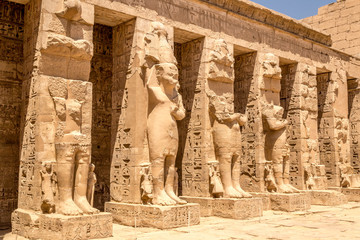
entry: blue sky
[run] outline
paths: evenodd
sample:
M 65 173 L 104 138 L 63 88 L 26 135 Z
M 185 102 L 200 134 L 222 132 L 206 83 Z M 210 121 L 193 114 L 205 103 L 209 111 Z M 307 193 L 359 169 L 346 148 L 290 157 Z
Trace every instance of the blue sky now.
M 317 14 L 317 11 L 319 7 L 326 5 L 330 3 L 336 2 L 336 0 L 250 0 L 256 3 L 260 4 L 266 7 L 289 16 L 296 19 L 300 19 L 315 15 Z

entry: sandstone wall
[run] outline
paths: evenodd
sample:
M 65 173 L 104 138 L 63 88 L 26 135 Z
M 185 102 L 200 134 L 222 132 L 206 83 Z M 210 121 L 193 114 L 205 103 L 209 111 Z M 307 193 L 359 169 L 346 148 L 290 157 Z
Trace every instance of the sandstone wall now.
M 24 28 L 24 6 L 19 4 L 11 3 L 7 1 L 1 1 L 0 4 L 0 229 L 3 224 L 10 224 L 11 212 L 16 209 L 17 205 L 18 174 L 19 168 L 20 113 L 21 111 L 21 86 L 23 78 L 23 50 Z
M 94 200 L 94 207 L 100 209 L 104 209 L 104 203 L 110 199 L 110 176 L 111 154 L 111 125 L 112 103 L 112 77 L 113 73 L 112 44 L 112 34 L 113 28 L 99 24 L 95 24 L 94 27 L 93 41 L 94 45 L 94 55 L 91 62 L 91 68 L 90 79 L 89 81 L 93 83 L 93 105 L 92 128 L 92 161 L 96 166 L 95 171 L 97 178 Z
M 349 54 L 356 55 L 360 56 L 360 20 L 359 16 L 360 12 L 360 1 L 356 0 L 339 0 L 336 2 L 319 8 L 317 15 L 303 19 L 302 21 L 309 24 L 314 27 L 325 32 L 326 33 L 331 34 L 333 42 L 333 47 L 343 51 Z

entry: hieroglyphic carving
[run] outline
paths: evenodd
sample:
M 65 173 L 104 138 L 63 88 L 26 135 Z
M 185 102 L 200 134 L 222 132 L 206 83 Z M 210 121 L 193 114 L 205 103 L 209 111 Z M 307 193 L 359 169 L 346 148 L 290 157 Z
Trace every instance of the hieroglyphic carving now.
M 180 92 L 183 98 L 186 115 L 184 119 L 178 123 L 179 131 L 179 150 L 177 158 L 177 162 L 182 162 L 181 171 L 181 185 L 180 193 L 184 196 L 191 196 L 206 197 L 210 196 L 208 172 L 204 164 L 207 161 L 205 151 L 206 147 L 204 143 L 205 139 L 205 124 L 206 120 L 204 116 L 207 114 L 205 108 L 206 99 L 205 88 L 205 80 L 199 71 L 202 64 L 202 55 L 204 39 L 200 38 L 180 45 L 176 45 L 176 56 L 180 66 L 179 82 L 181 87 Z
M 135 160 L 131 150 L 135 145 L 134 140 L 134 129 L 129 127 L 130 124 L 126 122 L 128 116 L 129 98 L 129 83 L 127 83 L 128 75 L 131 68 L 131 55 L 134 47 L 133 44 L 133 40 L 135 32 L 135 20 L 131 20 L 113 28 L 113 70 L 112 93 L 112 122 L 111 126 L 112 138 L 112 150 L 111 148 L 112 157 L 110 181 L 110 191 L 111 199 L 121 202 L 121 201 L 130 202 L 136 201 L 135 194 L 131 194 L 131 189 L 136 183 L 134 173 Z M 137 202 L 141 202 L 139 198 Z
M 319 151 L 321 164 L 325 165 L 326 174 L 329 184 L 336 186 L 338 185 L 335 174 L 337 173 L 337 167 L 335 163 L 335 153 L 336 143 L 333 141 L 334 137 L 334 132 L 335 124 L 333 116 L 329 115 L 332 111 L 332 100 L 330 96 L 331 90 L 332 90 L 331 86 L 333 82 L 330 78 L 330 73 L 323 73 L 317 75 L 317 82 L 318 104 L 318 124 L 319 146 Z
M 93 111 L 92 120 L 92 161 L 96 166 L 97 182 L 95 190 L 94 203 L 94 208 L 103 209 L 105 202 L 110 200 L 109 190 L 110 190 L 111 140 L 111 126 L 112 104 L 112 73 L 113 69 L 112 36 L 113 28 L 99 24 L 95 24 L 93 29 L 94 55 L 91 61 L 91 67 L 90 80 L 93 84 L 93 102 L 92 107 Z
M 242 137 L 241 166 L 241 186 L 247 190 L 256 191 L 260 190 L 259 181 L 260 183 L 259 174 L 256 164 L 256 157 L 257 152 L 256 147 L 259 133 L 254 129 L 258 129 L 259 121 L 257 121 L 258 117 L 257 112 L 259 112 L 259 108 L 256 102 L 257 96 L 258 94 L 255 89 L 254 72 L 256 53 L 247 53 L 247 54 L 236 56 L 234 67 L 235 71 L 234 94 L 234 105 L 235 111 L 247 115 L 248 119 L 247 123 L 242 127 L 242 131 L 241 133 Z
M 0 177 L 0 227 L 3 225 L 10 225 L 11 213 L 17 207 L 18 187 L 19 159 L 20 118 L 21 106 L 21 82 L 23 79 L 23 47 L 24 9 L 24 5 L 6 1 L 1 1 L 0 4 L 0 140 L 0 172 L 2 173 Z
M 350 141 L 351 151 L 351 165 L 353 168 L 354 174 L 360 174 L 360 112 L 359 114 L 360 106 L 360 88 L 358 79 L 352 79 L 348 81 L 349 106 L 349 112 L 350 130 L 351 136 L 350 134 L 351 143 Z

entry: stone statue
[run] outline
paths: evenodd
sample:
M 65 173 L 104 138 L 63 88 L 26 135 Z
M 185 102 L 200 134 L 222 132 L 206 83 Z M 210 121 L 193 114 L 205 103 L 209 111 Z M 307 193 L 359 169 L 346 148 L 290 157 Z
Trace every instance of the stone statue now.
M 41 181 L 42 202 L 41 207 L 43 213 L 55 213 L 55 205 L 54 196 L 56 193 L 56 176 L 53 170 L 53 163 L 51 162 L 44 162 L 42 165 L 42 170 L 40 171 L 42 183 Z
M 87 199 L 91 206 L 93 206 L 94 200 L 95 185 L 97 181 L 96 175 L 94 171 L 95 169 L 95 165 L 91 163 L 89 169 L 88 181 L 87 188 Z
M 289 161 L 289 146 L 287 145 L 286 128 L 288 121 L 282 118 L 284 109 L 280 106 L 272 104 L 267 104 L 263 109 L 262 113 L 263 117 L 265 137 L 265 157 L 272 162 L 272 169 L 274 173 L 275 183 L 276 181 L 277 192 L 284 193 L 295 193 L 300 192 L 290 184 L 289 179 L 289 172 L 290 168 Z
M 208 162 L 209 166 L 210 187 L 210 193 L 211 193 L 213 197 L 218 198 L 223 196 L 224 191 L 221 180 L 219 169 L 218 170 L 219 165 L 217 161 L 211 161 L 213 162 Z
M 271 162 L 267 162 L 265 165 L 265 175 L 264 173 L 265 179 L 265 185 L 268 192 L 275 192 L 277 191 L 277 187 L 274 175 L 273 169 L 271 165 Z
M 141 165 L 141 172 L 140 170 L 141 178 L 140 183 L 141 195 L 142 203 L 145 204 L 150 204 L 152 203 L 153 193 L 153 189 L 152 176 L 150 170 L 150 164 L 146 163 Z
M 311 190 L 315 188 L 316 186 L 316 184 L 314 178 L 314 171 L 315 165 L 313 162 L 311 165 L 307 166 L 304 167 L 304 176 L 306 188 L 307 190 Z
M 147 69 L 147 85 L 149 97 L 149 105 L 147 125 L 148 140 L 151 168 L 153 179 L 153 198 L 152 203 L 156 205 L 165 205 L 186 204 L 186 201 L 180 199 L 174 192 L 175 168 L 175 163 L 178 147 L 178 137 L 177 120 L 182 120 L 185 116 L 185 110 L 182 102 L 182 98 L 178 91 L 179 87 L 178 78 L 178 71 L 175 58 L 171 47 L 168 41 L 167 31 L 161 23 L 155 22 L 152 25 L 153 31 L 145 36 L 146 46 L 146 50 L 145 57 Z
M 82 112 L 82 107 L 85 101 L 85 97 L 87 90 L 88 83 L 82 81 L 59 79 L 61 78 L 54 78 L 49 81 L 49 92 L 54 102 L 56 113 L 56 129 L 55 140 L 57 172 L 58 180 L 59 200 L 56 207 L 56 212 L 65 215 L 77 215 L 85 213 L 90 214 L 100 212 L 90 205 L 86 197 L 88 181 L 90 158 L 90 146 L 88 136 L 82 133 L 82 115 L 87 113 Z
M 212 90 L 208 90 L 207 94 L 209 98 L 209 110 L 212 126 L 212 131 L 216 157 L 219 163 L 220 176 L 224 191 L 224 197 L 236 198 L 247 197 L 251 197 L 251 195 L 245 192 L 240 186 L 240 165 L 241 137 L 240 126 L 244 125 L 247 121 L 247 117 L 239 113 L 234 113 L 233 95 L 230 93 L 225 93 L 221 96 L 216 95 Z

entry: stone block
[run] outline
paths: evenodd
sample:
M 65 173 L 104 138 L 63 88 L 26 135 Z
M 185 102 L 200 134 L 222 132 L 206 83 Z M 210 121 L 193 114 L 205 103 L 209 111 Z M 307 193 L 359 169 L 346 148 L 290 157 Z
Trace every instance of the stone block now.
M 338 191 L 330 190 L 311 190 L 309 191 L 303 191 L 305 192 L 309 192 L 311 199 L 311 204 L 314 205 L 331 206 L 335 206 L 345 204 L 349 201 L 345 195 Z
M 244 198 L 240 199 L 230 198 L 219 198 L 187 197 L 181 197 L 181 198 L 191 203 L 199 203 L 201 211 L 201 217 L 214 216 L 236 219 L 245 219 L 262 216 L 263 208 L 263 200 L 260 198 Z
M 256 197 L 261 198 L 263 205 L 263 211 L 266 211 L 271 210 L 271 205 L 270 196 L 268 195 L 262 194 L 264 193 L 250 192 L 250 194 L 254 197 Z
M 281 193 L 257 193 L 256 196 L 258 197 L 265 198 L 269 198 L 270 200 L 271 210 L 280 211 L 292 212 L 297 211 L 302 211 L 309 210 L 311 207 L 311 199 L 308 193 L 303 193 L 285 194 Z M 254 196 L 254 193 L 250 193 L 253 194 Z
M 17 209 L 12 214 L 12 233 L 23 237 L 31 239 L 54 240 L 91 239 L 106 238 L 112 236 L 112 216 L 108 213 L 101 213 L 93 215 L 70 216 L 66 216 L 58 214 L 43 214 L 21 209 Z
M 348 201 L 353 202 L 360 202 L 360 188 L 341 188 L 341 192 L 343 194 L 347 197 Z M 339 189 L 340 191 L 340 188 L 338 188 Z
M 129 226 L 144 227 L 150 227 L 162 229 L 166 229 L 189 226 L 196 225 L 200 224 L 200 206 L 197 204 L 191 204 L 171 206 L 143 205 L 139 204 L 135 204 L 112 202 L 105 202 L 105 211 L 112 213 L 115 222 L 121 224 Z

